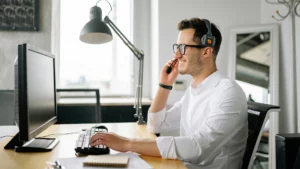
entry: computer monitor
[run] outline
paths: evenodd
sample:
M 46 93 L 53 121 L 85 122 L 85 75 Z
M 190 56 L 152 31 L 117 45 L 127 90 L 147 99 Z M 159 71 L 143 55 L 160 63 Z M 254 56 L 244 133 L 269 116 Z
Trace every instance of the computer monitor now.
M 50 151 L 58 142 L 58 140 L 53 138 L 34 138 L 39 134 L 57 121 L 56 97 L 55 68 L 55 57 L 50 53 L 28 44 L 18 45 L 18 56 L 15 62 L 15 103 L 16 121 L 19 128 L 19 133 L 6 145 L 5 149 L 14 149 L 17 151 Z

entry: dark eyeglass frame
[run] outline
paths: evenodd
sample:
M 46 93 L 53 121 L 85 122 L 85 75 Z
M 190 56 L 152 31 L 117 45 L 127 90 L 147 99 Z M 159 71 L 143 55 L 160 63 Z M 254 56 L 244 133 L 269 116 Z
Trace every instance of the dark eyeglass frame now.
M 185 55 L 186 49 L 186 47 L 190 47 L 199 48 L 199 49 L 207 47 L 208 46 L 200 45 L 195 45 L 181 44 L 173 44 L 173 50 L 174 54 L 178 49 L 180 53 L 180 54 Z M 183 48 L 183 52 L 181 51 Z

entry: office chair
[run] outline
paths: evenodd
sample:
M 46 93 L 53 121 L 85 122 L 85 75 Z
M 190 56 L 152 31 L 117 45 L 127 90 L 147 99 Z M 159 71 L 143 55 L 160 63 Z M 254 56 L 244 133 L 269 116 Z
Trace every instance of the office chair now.
M 294 169 L 299 169 L 300 167 L 300 146 L 298 149 L 297 155 L 295 160 Z
M 300 169 L 300 143 L 300 133 L 280 133 L 275 136 L 276 144 L 276 168 L 279 169 Z
M 255 156 L 263 131 L 263 127 L 268 119 L 269 117 L 270 112 L 275 111 L 279 111 L 280 107 L 279 106 L 271 105 L 260 103 L 248 101 L 247 103 L 248 107 L 248 136 L 246 148 L 242 163 L 242 165 L 241 169 L 251 169 Z
M 71 107 L 58 104 L 57 108 L 57 112 L 58 124 L 63 124 L 82 123 L 97 123 L 102 122 L 101 112 L 100 99 L 100 94 L 99 89 L 77 89 L 71 88 L 73 89 L 57 89 L 57 93 L 62 92 L 95 92 L 95 96 L 96 100 L 95 105 L 95 112 L 91 112 L 91 109 L 87 106 L 80 106 L 72 105 Z
M 15 116 L 14 107 L 14 90 L 0 90 L 0 125 L 14 125 Z

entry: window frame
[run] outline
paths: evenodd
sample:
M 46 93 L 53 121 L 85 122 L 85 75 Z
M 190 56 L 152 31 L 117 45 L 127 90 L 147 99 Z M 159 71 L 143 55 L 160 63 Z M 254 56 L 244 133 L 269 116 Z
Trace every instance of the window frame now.
M 112 94 L 112 93 L 105 95 L 101 95 L 101 97 L 108 97 L 112 98 L 117 97 L 117 98 L 128 97 L 134 97 L 135 95 L 135 87 L 137 83 L 137 78 L 135 75 L 135 71 L 136 59 L 133 54 L 129 51 L 131 60 L 130 65 L 129 65 L 131 70 L 130 75 L 131 79 L 129 81 L 134 82 L 131 85 L 130 94 Z M 131 39 L 136 39 L 135 38 L 135 36 L 134 32 L 136 21 L 135 23 L 134 16 L 134 9 L 135 5 L 133 4 L 137 1 L 133 0 L 130 0 L 131 4 L 130 11 L 131 11 L 130 16 L 130 21 L 131 19 L 130 25 L 130 29 L 131 35 L 129 39 L 134 45 L 134 40 L 132 42 Z M 56 66 L 58 68 L 57 71 L 58 76 L 57 77 L 57 86 L 60 86 L 61 78 L 61 74 L 60 67 L 61 65 L 60 50 L 58 50 L 60 51 L 55 53 L 59 53 Z M 61 97 L 69 97 L 73 98 L 82 97 L 88 97 L 86 98 L 93 97 L 93 96 L 83 93 L 84 94 L 80 94 L 76 93 L 78 94 L 74 94 L 63 96 Z M 117 59 L 117 54 L 118 53 L 114 52 L 112 54 L 112 63 L 116 63 Z M 112 50 L 116 52 L 117 45 L 117 41 L 115 40 L 112 43 Z M 113 9 L 110 15 L 113 14 L 113 16 L 108 16 L 111 18 L 115 17 L 117 11 Z M 122 40 L 117 36 L 116 36 L 115 32 L 114 33 L 112 29 L 111 30 L 114 35 L 113 36 L 114 39 Z M 61 47 L 60 42 L 61 42 L 61 38 L 60 37 L 55 39 L 55 41 L 59 41 L 59 45 L 57 46 Z M 111 0 L 113 1 L 112 3 L 114 9 L 115 4 L 114 4 L 116 0 Z M 60 7 L 60 13 L 61 11 L 61 2 L 62 1 L 58 2 Z M 112 76 L 114 77 L 109 81 L 111 81 L 115 80 L 116 76 Z M 59 34 L 61 33 L 60 24 L 59 25 Z M 60 17 L 59 22 L 61 22 L 61 12 L 59 15 Z M 103 18 L 106 16 L 102 14 Z M 99 86 L 100 92 L 101 94 L 101 89 Z M 113 71 L 116 68 L 112 68 Z M 113 72 L 112 74 L 116 73 L 117 72 Z

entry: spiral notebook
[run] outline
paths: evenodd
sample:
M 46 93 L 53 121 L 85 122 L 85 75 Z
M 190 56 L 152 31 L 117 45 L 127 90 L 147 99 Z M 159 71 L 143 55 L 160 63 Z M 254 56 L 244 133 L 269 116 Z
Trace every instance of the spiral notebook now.
M 113 167 L 127 167 L 129 159 L 129 156 L 120 156 L 102 155 L 88 155 L 83 162 L 84 165 L 89 166 L 96 166 Z

